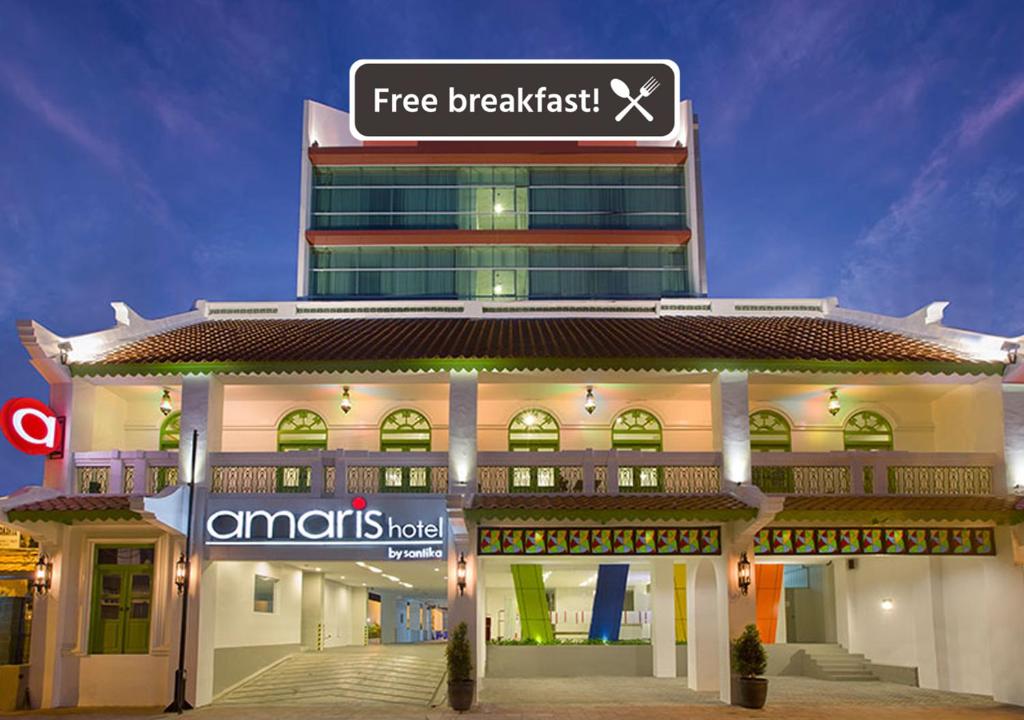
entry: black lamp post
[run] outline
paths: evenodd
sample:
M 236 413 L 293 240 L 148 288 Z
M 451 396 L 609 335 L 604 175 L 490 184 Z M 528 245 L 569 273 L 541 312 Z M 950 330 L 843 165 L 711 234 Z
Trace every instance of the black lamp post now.
M 189 595 L 192 530 L 198 438 L 198 430 L 194 429 L 192 435 L 191 460 L 191 471 L 189 476 L 188 489 L 186 540 L 184 553 L 179 559 L 175 568 L 175 582 L 182 597 L 180 627 L 178 664 L 174 681 L 174 698 L 171 704 L 166 707 L 165 712 L 175 712 L 179 714 L 194 707 L 186 700 L 186 673 L 185 664 Z

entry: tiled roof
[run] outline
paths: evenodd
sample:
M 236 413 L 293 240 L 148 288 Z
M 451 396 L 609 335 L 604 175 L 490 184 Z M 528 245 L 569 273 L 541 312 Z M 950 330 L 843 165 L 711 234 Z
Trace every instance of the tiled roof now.
M 60 496 L 28 503 L 9 509 L 6 516 L 13 521 L 47 521 L 69 523 L 81 520 L 132 520 L 139 519 L 139 513 L 131 508 L 131 498 L 126 495 L 83 495 L 81 496 Z
M 253 369 L 284 370 L 319 365 L 361 369 L 429 369 L 434 366 L 472 366 L 502 368 L 670 368 L 686 366 L 696 369 L 749 365 L 828 363 L 910 371 L 929 367 L 946 372 L 1000 372 L 999 363 L 981 363 L 949 347 L 892 332 L 824 318 L 706 316 L 700 317 L 628 318 L 604 317 L 546 318 L 481 318 L 242 319 L 207 321 L 163 332 L 118 347 L 93 363 L 75 365 L 78 374 L 99 373 L 112 366 L 129 366 L 136 372 L 164 372 L 160 365 L 247 365 Z
M 978 519 L 1007 521 L 1015 518 L 1024 519 L 1024 508 L 1017 497 L 969 496 L 894 496 L 890 495 L 830 496 L 790 496 L 786 498 L 783 510 L 776 516 L 776 520 L 823 518 L 845 515 L 876 518 L 881 521 L 898 517 L 917 520 L 937 519 L 962 520 Z
M 538 517 L 567 519 L 599 516 L 618 519 L 697 518 L 739 519 L 756 515 L 756 510 L 730 494 L 675 495 L 648 493 L 609 495 L 573 495 L 542 493 L 533 494 L 515 494 L 476 495 L 468 509 L 471 514 L 486 517 Z
M 130 510 L 130 497 L 126 495 L 82 495 L 80 496 L 61 496 L 25 504 L 15 508 L 14 511 L 33 511 L 54 512 L 112 510 Z

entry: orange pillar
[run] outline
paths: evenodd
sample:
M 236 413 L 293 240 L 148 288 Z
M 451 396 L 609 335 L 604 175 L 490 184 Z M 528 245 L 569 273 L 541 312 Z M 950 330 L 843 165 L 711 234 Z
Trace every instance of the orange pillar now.
M 755 582 L 756 596 L 756 624 L 763 643 L 775 643 L 776 637 L 779 604 L 783 586 L 783 566 L 779 564 L 756 564 L 754 569 L 756 574 Z

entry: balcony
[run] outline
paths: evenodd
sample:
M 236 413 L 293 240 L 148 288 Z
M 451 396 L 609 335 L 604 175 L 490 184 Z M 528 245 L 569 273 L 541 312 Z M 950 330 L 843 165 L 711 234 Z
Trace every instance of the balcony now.
M 996 494 L 997 455 L 974 453 L 849 452 L 789 453 L 752 453 L 752 480 L 764 493 L 795 495 L 894 495 L 983 496 Z M 479 494 L 538 493 L 581 494 L 651 493 L 708 494 L 723 492 L 721 452 L 652 452 L 601 450 L 549 452 L 481 452 L 477 455 Z M 449 487 L 447 452 L 377 452 L 336 450 L 319 452 L 211 453 L 212 494 L 296 494 L 331 497 L 338 492 L 340 478 L 344 478 L 344 494 L 403 493 L 447 494 Z M 154 494 L 179 481 L 177 452 L 116 451 L 75 453 L 74 492 L 80 494 Z

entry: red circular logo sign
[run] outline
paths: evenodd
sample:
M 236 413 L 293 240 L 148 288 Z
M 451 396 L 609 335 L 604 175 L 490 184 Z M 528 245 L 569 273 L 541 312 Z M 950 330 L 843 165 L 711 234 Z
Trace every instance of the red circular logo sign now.
M 63 441 L 63 428 L 59 419 L 49 407 L 35 399 L 27 398 L 16 398 L 8 401 L 0 410 L 0 425 L 5 436 L 12 445 L 24 453 L 38 455 L 50 454 L 62 448 Z
M 351 502 L 353 509 L 357 510 L 364 510 L 367 506 L 367 502 L 365 498 L 361 497 L 354 497 Z

